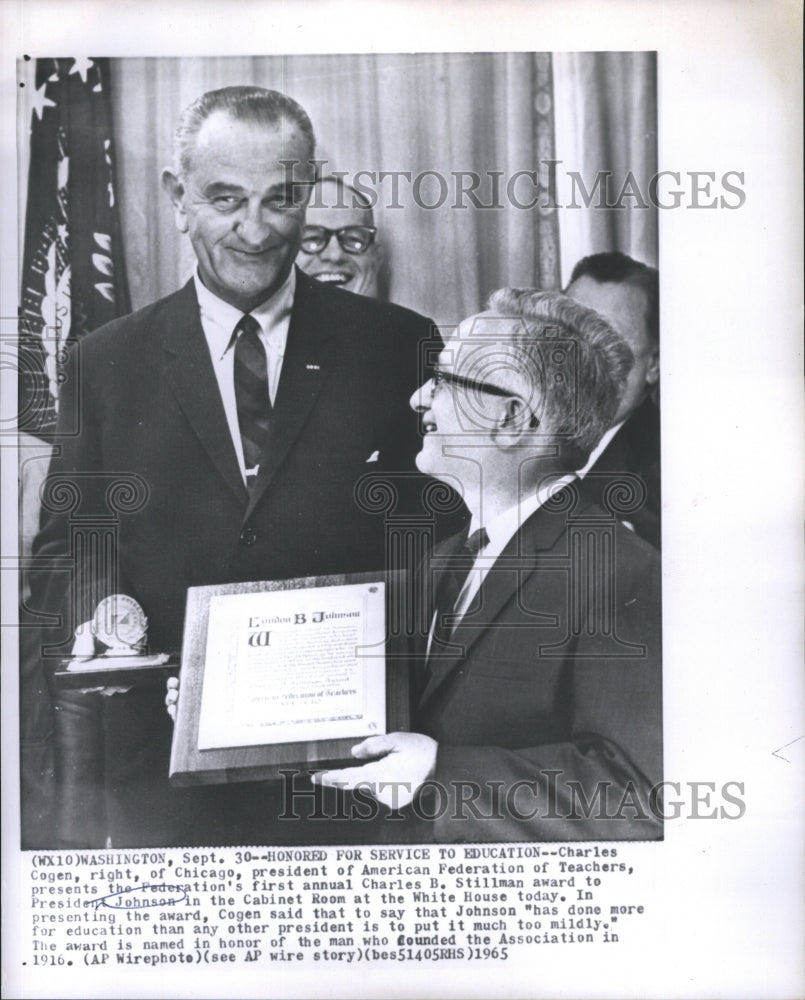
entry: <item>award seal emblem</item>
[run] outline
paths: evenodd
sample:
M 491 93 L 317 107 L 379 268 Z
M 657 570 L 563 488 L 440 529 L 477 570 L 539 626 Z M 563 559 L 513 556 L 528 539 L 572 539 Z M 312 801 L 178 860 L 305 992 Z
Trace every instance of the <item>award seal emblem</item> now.
M 147 619 L 137 601 L 126 595 L 116 594 L 106 598 L 99 603 L 91 624 L 91 630 L 94 637 L 107 648 L 104 655 L 117 655 L 137 653 L 141 652 L 147 629 Z

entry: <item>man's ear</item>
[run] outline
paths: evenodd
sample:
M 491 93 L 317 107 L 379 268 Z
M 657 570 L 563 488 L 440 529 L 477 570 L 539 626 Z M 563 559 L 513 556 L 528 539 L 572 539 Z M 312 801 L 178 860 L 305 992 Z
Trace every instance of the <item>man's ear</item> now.
M 511 396 L 506 399 L 504 409 L 495 427 L 494 436 L 496 443 L 503 448 L 513 448 L 522 444 L 527 435 L 531 434 L 535 428 L 535 420 L 532 412 L 523 399 L 517 396 Z
M 174 206 L 174 219 L 178 230 L 185 234 L 188 230 L 187 214 L 184 205 L 185 188 L 183 182 L 167 167 L 162 173 L 162 186 Z
M 652 386 L 656 385 L 659 381 L 660 377 L 660 368 L 659 349 L 658 347 L 653 350 L 647 371 L 645 380 L 647 385 Z

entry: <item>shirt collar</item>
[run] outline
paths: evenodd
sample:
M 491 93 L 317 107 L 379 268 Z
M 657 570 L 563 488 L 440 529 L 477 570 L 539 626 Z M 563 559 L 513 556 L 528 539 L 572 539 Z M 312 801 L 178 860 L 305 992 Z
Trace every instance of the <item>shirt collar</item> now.
M 592 450 L 586 463 L 576 474 L 579 478 L 583 478 L 590 470 L 625 422 L 625 420 L 623 420 L 608 429 L 593 450 Z
M 239 309 L 222 300 L 207 288 L 202 282 L 196 265 L 193 276 L 197 298 L 202 316 L 211 321 L 215 328 L 214 339 L 214 348 L 217 353 L 223 353 L 229 344 L 232 332 L 244 313 Z M 251 310 L 250 314 L 258 321 L 264 334 L 270 338 L 273 330 L 287 318 L 293 306 L 296 284 L 296 270 L 293 266 L 287 278 L 277 291 L 261 304 Z

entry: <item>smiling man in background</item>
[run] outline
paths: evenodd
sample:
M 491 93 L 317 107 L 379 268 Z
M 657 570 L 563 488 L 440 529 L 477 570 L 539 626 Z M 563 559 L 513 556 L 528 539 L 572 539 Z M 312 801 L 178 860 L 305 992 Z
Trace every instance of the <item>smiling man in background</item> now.
M 355 189 L 336 177 L 328 176 L 315 181 L 307 210 L 300 251 L 296 261 L 299 267 L 315 280 L 374 298 L 379 298 L 379 275 L 382 258 L 371 206 L 368 200 Z

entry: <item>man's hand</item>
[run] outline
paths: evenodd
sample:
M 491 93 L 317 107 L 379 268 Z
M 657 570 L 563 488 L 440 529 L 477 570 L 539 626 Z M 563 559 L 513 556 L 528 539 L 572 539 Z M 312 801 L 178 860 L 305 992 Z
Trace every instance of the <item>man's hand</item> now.
M 378 758 L 365 765 L 313 774 L 313 781 L 322 785 L 352 789 L 358 786 L 368 789 L 379 802 L 393 809 L 402 808 L 411 803 L 420 787 L 434 775 L 438 746 L 437 742 L 421 733 L 396 732 L 391 734 L 370 737 L 351 749 L 352 755 L 359 760 Z
M 167 691 L 165 701 L 167 711 L 174 723 L 176 722 L 179 694 L 179 677 L 169 677 L 167 680 Z

